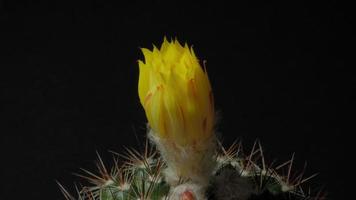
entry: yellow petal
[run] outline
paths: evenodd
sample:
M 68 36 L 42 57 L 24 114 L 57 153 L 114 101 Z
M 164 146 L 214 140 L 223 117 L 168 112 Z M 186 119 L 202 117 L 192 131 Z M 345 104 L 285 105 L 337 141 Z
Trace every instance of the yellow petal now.
M 145 63 L 139 60 L 140 75 L 139 80 L 139 95 L 141 103 L 145 110 L 148 121 L 156 136 L 180 145 L 194 145 L 197 141 L 205 139 L 211 135 L 213 131 L 212 129 L 214 121 L 214 109 L 210 84 L 207 74 L 201 67 L 197 58 L 194 53 L 193 49 L 186 44 L 183 47 L 178 40 L 169 41 L 165 37 L 160 49 L 154 46 L 152 51 L 142 48 L 145 59 Z

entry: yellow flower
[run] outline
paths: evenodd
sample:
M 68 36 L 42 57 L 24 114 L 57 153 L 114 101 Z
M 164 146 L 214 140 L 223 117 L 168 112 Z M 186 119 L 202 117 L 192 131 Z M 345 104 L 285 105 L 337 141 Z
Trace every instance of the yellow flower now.
M 177 40 L 169 41 L 165 39 L 159 50 L 155 46 L 152 51 L 142 48 L 144 56 L 144 62 L 139 59 L 139 68 L 140 72 L 138 89 L 140 101 L 144 108 L 151 128 L 155 136 L 161 139 L 166 139 L 182 146 L 193 145 L 200 141 L 210 138 L 213 132 L 214 116 L 214 107 L 212 91 L 206 70 L 201 67 L 197 58 L 192 48 L 189 48 L 187 44 L 183 47 Z

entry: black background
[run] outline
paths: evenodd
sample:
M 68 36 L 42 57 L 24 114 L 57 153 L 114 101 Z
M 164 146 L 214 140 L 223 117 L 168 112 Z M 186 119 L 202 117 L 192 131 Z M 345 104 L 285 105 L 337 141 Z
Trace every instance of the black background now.
M 324 185 L 331 199 L 342 199 L 347 196 L 346 182 L 354 170 L 349 166 L 352 159 L 346 154 L 353 149 L 347 145 L 348 137 L 355 132 L 348 129 L 353 121 L 347 115 L 352 113 L 352 93 L 355 86 L 354 77 L 347 68 L 347 59 L 353 55 L 351 44 L 355 39 L 349 6 L 329 2 L 311 4 L 303 2 L 284 4 L 279 3 L 271 4 L 266 3 L 254 4 L 218 2 L 196 3 L 192 2 L 140 1 L 133 0 L 126 2 L 105 3 L 97 1 L 63 3 L 0 1 L 1 39 L 0 47 L 1 89 L 1 166 L 6 168 L 1 172 L 1 199 L 63 199 L 55 181 L 59 181 L 73 191 L 73 182 L 81 181 L 71 174 L 82 168 L 93 170 L 97 151 L 102 155 L 105 162 L 111 163 L 111 155 L 107 150 L 122 152 L 125 147 L 141 148 L 145 136 L 145 116 L 137 96 L 138 69 L 137 60 L 143 57 L 138 47 L 152 47 L 152 43 L 159 45 L 165 35 L 193 45 L 200 60 L 207 60 L 207 67 L 214 91 L 216 106 L 221 116 L 217 128 L 224 143 L 228 145 L 238 138 L 242 139 L 248 150 L 256 138 L 260 139 L 270 160 L 277 158 L 281 162 L 289 158 L 292 153 L 296 151 L 296 169 L 300 170 L 304 161 L 308 162 L 307 176 L 319 172 L 319 176 L 312 181 L 317 189 Z

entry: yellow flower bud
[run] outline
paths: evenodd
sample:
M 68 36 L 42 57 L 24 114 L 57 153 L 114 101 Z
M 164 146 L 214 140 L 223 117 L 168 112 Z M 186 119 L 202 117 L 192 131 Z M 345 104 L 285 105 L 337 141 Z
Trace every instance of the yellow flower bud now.
M 214 105 L 212 91 L 206 70 L 201 67 L 197 58 L 192 48 L 189 48 L 187 44 L 183 47 L 177 40 L 169 41 L 165 39 L 159 50 L 155 46 L 152 51 L 142 48 L 144 56 L 144 62 L 139 59 L 139 68 L 140 72 L 138 89 L 140 101 L 144 108 L 150 126 L 153 131 L 155 136 L 161 139 L 166 139 L 181 146 L 193 145 L 203 140 L 210 138 L 213 132 L 214 118 Z

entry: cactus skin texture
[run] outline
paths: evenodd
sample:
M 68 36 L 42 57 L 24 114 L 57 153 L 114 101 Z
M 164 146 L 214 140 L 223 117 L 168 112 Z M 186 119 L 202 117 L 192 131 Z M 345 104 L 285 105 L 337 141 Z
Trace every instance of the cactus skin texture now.
M 326 193 L 322 191 L 317 191 L 305 190 L 306 186 L 306 182 L 315 176 L 304 177 L 304 173 L 305 169 L 299 174 L 293 178 L 291 178 L 294 155 L 286 162 L 274 167 L 267 165 L 264 159 L 263 150 L 259 142 L 256 142 L 249 154 L 244 156 L 241 143 L 235 143 L 228 149 L 221 147 L 218 152 L 216 158 L 216 166 L 210 178 L 209 187 L 202 187 L 188 180 L 181 180 L 178 185 L 170 186 L 165 180 L 165 175 L 164 171 L 167 167 L 160 155 L 150 144 L 146 143 L 146 147 L 143 153 L 133 150 L 128 149 L 125 155 L 120 155 L 114 152 L 114 166 L 109 170 L 104 164 L 99 155 L 97 165 L 98 173 L 93 173 L 83 169 L 83 173 L 77 175 L 87 180 L 91 185 L 80 188 L 76 188 L 77 195 L 71 195 L 62 185 L 58 183 L 62 192 L 67 200 L 160 200 L 164 199 L 197 200 L 203 199 L 214 200 L 257 200 L 261 199 L 280 200 L 285 199 L 294 200 L 322 200 L 326 199 Z M 277 171 L 287 171 L 287 175 L 282 175 Z M 124 159 L 125 161 L 121 166 L 118 159 Z
M 128 150 L 125 156 L 126 162 L 119 165 L 119 158 L 114 158 L 115 166 L 108 170 L 99 156 L 98 167 L 99 175 L 84 170 L 86 175 L 78 175 L 87 179 L 93 185 L 78 190 L 78 200 L 159 200 L 163 199 L 178 200 L 237 200 L 270 199 L 324 199 L 324 194 L 320 192 L 314 196 L 303 190 L 302 184 L 314 176 L 304 178 L 304 171 L 296 177 L 291 171 L 294 158 L 276 167 L 266 165 L 262 148 L 259 142 L 255 143 L 250 153 L 245 156 L 242 152 L 241 144 L 236 143 L 226 150 L 218 141 L 214 133 L 215 115 L 213 95 L 206 69 L 201 67 L 193 49 L 186 44 L 182 46 L 177 40 L 169 41 L 165 38 L 160 48 L 154 47 L 152 51 L 145 49 L 141 49 L 146 59 L 138 62 L 140 70 L 138 89 L 139 97 L 148 119 L 148 137 L 153 145 L 146 144 L 145 151 L 141 154 L 134 150 Z M 77 199 L 73 197 L 61 186 L 63 192 L 68 199 Z M 277 172 L 285 167 L 288 175 L 282 176 Z

